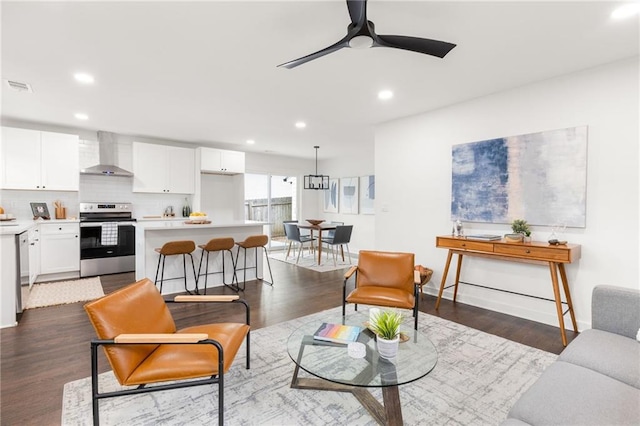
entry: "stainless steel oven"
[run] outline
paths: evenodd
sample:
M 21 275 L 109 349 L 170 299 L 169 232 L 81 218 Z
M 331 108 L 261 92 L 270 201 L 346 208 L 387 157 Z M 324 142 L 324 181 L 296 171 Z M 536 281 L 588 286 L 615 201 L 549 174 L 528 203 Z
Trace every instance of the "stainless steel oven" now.
M 80 277 L 135 271 L 135 221 L 132 217 L 132 207 L 130 203 L 80 203 Z

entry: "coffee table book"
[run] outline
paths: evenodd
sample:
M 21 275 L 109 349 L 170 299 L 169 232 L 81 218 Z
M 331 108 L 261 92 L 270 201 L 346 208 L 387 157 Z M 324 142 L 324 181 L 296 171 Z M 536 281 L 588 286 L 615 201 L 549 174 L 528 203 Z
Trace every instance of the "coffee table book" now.
M 322 324 L 314 334 L 313 337 L 316 340 L 345 344 L 357 341 L 359 334 L 362 329 L 362 327 L 322 322 Z

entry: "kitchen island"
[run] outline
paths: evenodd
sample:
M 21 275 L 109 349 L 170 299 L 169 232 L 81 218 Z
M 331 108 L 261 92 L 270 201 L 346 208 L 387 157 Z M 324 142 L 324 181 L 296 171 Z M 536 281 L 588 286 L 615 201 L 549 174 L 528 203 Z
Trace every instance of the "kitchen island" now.
M 238 242 L 251 235 L 265 234 L 264 227 L 267 222 L 249 221 L 236 221 L 221 223 L 195 224 L 188 224 L 183 221 L 172 220 L 166 221 L 158 220 L 156 221 L 139 221 L 136 225 L 136 281 L 144 278 L 155 279 L 159 254 L 154 250 L 163 246 L 166 242 L 180 240 L 193 240 L 196 245 L 196 250 L 192 254 L 197 274 L 202 252 L 198 245 L 207 243 L 210 239 L 220 237 L 231 237 Z M 182 256 L 167 256 L 165 263 L 164 283 L 162 289 L 163 294 L 184 292 L 183 267 Z M 222 254 L 212 253 L 209 259 L 209 271 L 222 271 Z M 195 289 L 196 285 L 188 255 L 187 257 L 187 288 L 191 290 Z M 223 285 L 222 274 L 210 274 L 207 281 L 207 287 Z M 233 266 L 227 253 L 225 259 L 226 283 L 230 282 L 233 276 Z M 256 278 L 255 269 L 248 269 L 247 274 L 247 280 L 252 280 Z M 247 267 L 255 266 L 254 257 L 252 253 L 247 257 Z M 258 256 L 258 270 L 262 271 L 262 256 Z M 200 287 L 204 287 L 204 275 L 200 283 Z M 234 259 L 237 249 L 233 249 Z M 202 264 L 203 272 L 206 266 Z

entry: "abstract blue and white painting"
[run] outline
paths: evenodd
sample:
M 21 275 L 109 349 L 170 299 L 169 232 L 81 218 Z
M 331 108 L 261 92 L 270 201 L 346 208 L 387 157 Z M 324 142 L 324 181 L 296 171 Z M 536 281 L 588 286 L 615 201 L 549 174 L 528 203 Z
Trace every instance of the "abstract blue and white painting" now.
M 452 146 L 452 184 L 451 219 L 472 222 L 499 223 L 509 223 L 514 219 L 523 219 L 532 225 L 551 226 L 561 224 L 571 227 L 586 227 L 587 126 L 576 127 L 494 139 Z
M 347 214 L 358 214 L 359 188 L 359 179 L 356 177 L 349 177 L 345 178 L 340 178 L 340 213 Z
M 329 189 L 324 191 L 324 212 L 333 213 L 337 213 L 338 211 L 339 199 L 338 195 L 339 187 L 339 180 L 334 178 L 329 180 Z
M 375 175 L 369 175 L 365 176 L 360 176 L 360 214 L 375 214 Z

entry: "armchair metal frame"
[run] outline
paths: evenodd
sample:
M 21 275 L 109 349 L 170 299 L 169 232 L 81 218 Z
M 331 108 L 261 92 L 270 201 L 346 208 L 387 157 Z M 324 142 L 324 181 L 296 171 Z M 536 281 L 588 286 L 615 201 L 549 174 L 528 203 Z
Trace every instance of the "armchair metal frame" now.
M 218 383 L 218 424 L 222 426 L 224 422 L 224 351 L 222 345 L 216 340 L 211 338 L 205 333 L 182 333 L 172 334 L 122 334 L 110 339 L 91 339 L 91 373 L 93 422 L 94 426 L 99 426 L 99 400 L 113 397 L 153 392 Z M 99 366 L 98 347 L 103 346 L 140 345 L 142 344 L 169 345 L 213 345 L 218 353 L 218 374 L 209 377 L 193 380 L 163 384 L 146 387 L 149 383 L 137 385 L 137 387 L 123 390 L 100 393 L 98 376 Z M 250 309 L 248 303 L 236 295 L 180 295 L 171 300 L 165 300 L 165 304 L 191 302 L 220 303 L 238 303 L 244 305 L 246 312 L 246 325 L 250 325 Z M 250 369 L 250 329 L 246 335 L 246 369 Z

